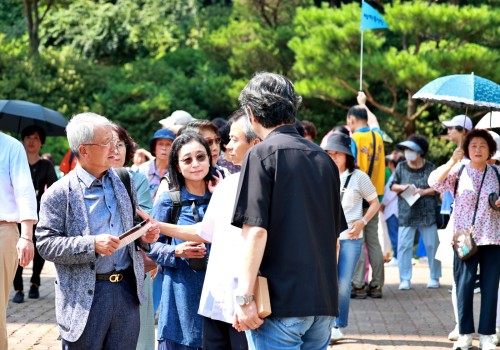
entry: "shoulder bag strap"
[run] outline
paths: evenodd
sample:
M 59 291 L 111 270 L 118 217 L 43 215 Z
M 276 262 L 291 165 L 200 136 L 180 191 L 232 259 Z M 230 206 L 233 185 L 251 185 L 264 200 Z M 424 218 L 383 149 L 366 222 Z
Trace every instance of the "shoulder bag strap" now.
M 486 173 L 488 169 L 488 165 L 487 164 L 481 181 L 481 183 L 478 191 L 477 198 L 475 206 L 473 218 L 471 226 L 474 227 L 476 215 L 478 207 L 480 196 L 486 174 Z
M 340 196 L 341 202 L 342 202 L 344 194 L 344 192 L 345 192 L 347 188 L 352 175 L 352 173 L 348 175 L 345 182 L 343 187 L 342 188 L 340 192 Z
M 376 152 L 376 139 L 375 135 L 373 131 L 371 131 L 373 142 L 373 151 L 368 172 L 368 177 L 369 175 L 370 179 L 373 171 L 375 154 Z
M 458 187 L 458 182 L 459 184 L 460 177 L 465 167 L 465 164 L 462 164 L 457 175 L 457 177 L 455 183 L 453 195 L 454 197 L 456 196 L 456 192 Z

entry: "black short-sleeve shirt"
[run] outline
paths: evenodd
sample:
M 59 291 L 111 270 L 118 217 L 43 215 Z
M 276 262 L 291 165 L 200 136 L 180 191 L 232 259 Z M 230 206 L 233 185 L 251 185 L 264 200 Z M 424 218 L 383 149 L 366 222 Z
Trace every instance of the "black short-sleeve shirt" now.
M 243 163 L 233 217 L 233 225 L 241 227 L 245 224 L 265 228 L 268 234 L 265 251 L 260 268 L 262 275 L 268 278 L 272 310 L 275 317 L 298 317 L 303 316 L 338 315 L 338 296 L 336 250 L 336 243 L 338 235 L 347 228 L 340 200 L 340 183 L 338 169 L 325 151 L 315 144 L 301 137 L 292 125 L 284 125 L 273 130 L 264 141 L 253 147 L 247 155 Z

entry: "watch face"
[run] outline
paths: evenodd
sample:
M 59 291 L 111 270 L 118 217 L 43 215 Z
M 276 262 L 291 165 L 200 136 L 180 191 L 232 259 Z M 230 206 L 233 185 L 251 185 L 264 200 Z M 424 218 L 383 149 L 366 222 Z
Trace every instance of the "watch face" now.
M 241 306 L 245 305 L 245 298 L 242 296 L 236 296 L 236 300 L 237 304 Z

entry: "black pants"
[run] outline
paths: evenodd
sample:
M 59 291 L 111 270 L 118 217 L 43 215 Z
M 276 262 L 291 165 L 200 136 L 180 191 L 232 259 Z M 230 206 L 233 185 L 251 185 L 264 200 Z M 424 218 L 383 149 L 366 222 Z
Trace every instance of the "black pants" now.
M 203 350 L 218 350 L 222 349 L 241 350 L 247 350 L 248 346 L 245 332 L 239 332 L 233 328 L 231 324 L 222 321 L 214 320 L 203 316 L 202 325 L 202 346 Z
M 34 234 L 33 237 L 33 244 L 35 245 L 34 250 L 35 252 L 33 262 L 32 270 L 32 274 L 30 282 L 40 287 L 41 281 L 40 277 L 45 261 L 40 255 L 36 247 L 36 239 Z M 19 264 L 14 278 L 13 284 L 16 291 L 24 291 L 22 273 L 23 275 L 23 268 Z M 33 226 L 33 232 L 35 232 L 36 226 Z M 20 226 L 19 229 L 20 232 Z
M 481 300 L 478 333 L 482 335 L 490 335 L 495 333 L 496 315 L 499 279 L 500 279 L 500 266 L 499 262 L 500 254 L 500 245 L 487 245 L 478 247 L 477 253 L 465 261 L 460 260 L 456 252 L 454 258 L 454 278 L 457 290 L 457 300 L 459 323 L 459 330 L 460 334 L 467 334 L 474 333 L 473 303 L 474 289 L 477 276 L 477 269 L 479 264 L 480 270 L 480 275 L 479 280 L 481 292 Z

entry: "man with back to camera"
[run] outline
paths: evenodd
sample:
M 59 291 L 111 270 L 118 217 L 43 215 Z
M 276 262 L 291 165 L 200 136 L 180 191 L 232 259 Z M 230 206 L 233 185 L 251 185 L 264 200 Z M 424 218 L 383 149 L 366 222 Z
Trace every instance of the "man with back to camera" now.
M 0 208 L 0 294 L 0 349 L 8 349 L 6 313 L 10 288 L 18 265 L 25 267 L 30 263 L 34 256 L 33 231 L 33 226 L 37 221 L 37 202 L 26 153 L 22 144 L 12 137 L 0 132 L 0 146 L 2 150 L 0 154 L 0 197 L 2 201 Z M 17 222 L 21 223 L 21 236 L 19 236 Z
M 82 113 L 73 117 L 68 124 L 66 130 L 70 147 L 78 158 L 78 163 L 74 170 L 50 187 L 42 197 L 39 223 L 36 230 L 37 246 L 42 257 L 55 263 L 56 272 L 55 289 L 56 316 L 62 339 L 62 349 L 126 349 L 135 350 L 139 333 L 139 304 L 144 301 L 143 283 L 144 279 L 144 265 L 141 251 L 137 249 L 135 244 L 156 242 L 159 231 L 156 223 L 136 241 L 118 250 L 119 235 L 133 226 L 133 216 L 131 200 L 124 185 L 114 171 L 109 169 L 113 166 L 119 140 L 114 139 L 112 125 L 108 119 L 93 113 Z M 132 177 L 131 180 L 133 200 L 137 203 Z
M 232 224 L 242 228 L 243 244 L 241 267 L 235 299 L 235 329 L 248 331 L 246 335 L 251 349 L 274 349 L 283 344 L 312 349 L 323 349 L 328 346 L 334 317 L 338 315 L 338 295 L 336 249 L 339 233 L 347 228 L 340 201 L 340 183 L 338 169 L 323 149 L 298 135 L 294 126 L 296 114 L 302 98 L 295 93 L 293 84 L 281 75 L 264 72 L 255 75 L 240 94 L 239 100 L 256 134 L 264 140 L 250 150 L 244 160 L 240 177 Z M 258 317 L 253 293 L 258 271 L 268 279 L 272 314 L 264 320 Z
M 350 108 L 347 114 L 347 125 L 352 133 L 352 138 L 356 144 L 357 149 L 356 162 L 360 170 L 368 174 L 377 191 L 378 196 L 384 195 L 385 175 L 385 156 L 383 140 L 378 127 L 370 128 L 369 123 L 369 116 L 374 117 L 365 105 L 366 97 L 362 91 L 358 95 L 358 101 L 359 105 Z M 364 279 L 365 273 L 366 255 L 363 249 L 353 277 L 353 290 L 351 296 L 357 299 L 364 299 L 368 295 L 374 298 L 381 298 L 384 281 L 384 259 L 382 249 L 378 237 L 378 213 L 365 225 L 363 238 L 367 247 L 369 260 L 372 268 L 372 279 L 368 285 L 365 285 Z

